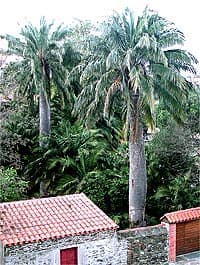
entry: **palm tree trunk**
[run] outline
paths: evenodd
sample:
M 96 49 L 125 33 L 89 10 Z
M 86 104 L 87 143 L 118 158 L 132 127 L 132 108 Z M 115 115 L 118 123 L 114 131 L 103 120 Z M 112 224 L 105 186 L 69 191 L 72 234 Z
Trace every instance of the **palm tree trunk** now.
M 40 90 L 39 106 L 40 122 L 40 138 L 39 143 L 41 148 L 45 150 L 47 148 L 48 144 L 48 140 L 50 133 L 50 107 L 47 94 L 45 90 L 43 88 L 41 89 Z M 46 189 L 45 180 L 41 180 L 40 183 L 40 195 L 41 197 L 45 196 L 47 192 Z
M 44 90 L 45 89 L 41 89 L 40 94 L 39 108 L 40 114 L 40 146 L 45 148 L 47 146 L 48 142 L 49 141 L 47 141 L 50 134 L 50 107 L 48 99 L 47 94 Z
M 132 92 L 131 99 L 131 104 L 129 116 L 130 127 L 129 142 L 129 164 L 130 162 L 129 171 L 129 219 L 130 227 L 139 226 L 144 226 L 145 209 L 147 186 L 146 161 L 145 156 L 143 134 L 143 126 L 141 120 L 141 116 L 139 108 L 139 95 Z

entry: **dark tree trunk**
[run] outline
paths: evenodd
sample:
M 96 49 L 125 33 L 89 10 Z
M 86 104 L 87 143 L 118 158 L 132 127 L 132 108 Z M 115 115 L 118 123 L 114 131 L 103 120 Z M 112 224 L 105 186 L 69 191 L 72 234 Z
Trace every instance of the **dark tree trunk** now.
M 130 128 L 129 141 L 129 161 L 130 165 L 129 170 L 129 217 L 130 227 L 139 226 L 144 226 L 145 224 L 144 220 L 145 214 L 145 209 L 147 186 L 146 161 L 145 156 L 143 134 L 143 127 L 142 123 L 139 102 L 140 104 L 139 92 L 132 92 L 131 97 L 131 105 L 129 115 Z

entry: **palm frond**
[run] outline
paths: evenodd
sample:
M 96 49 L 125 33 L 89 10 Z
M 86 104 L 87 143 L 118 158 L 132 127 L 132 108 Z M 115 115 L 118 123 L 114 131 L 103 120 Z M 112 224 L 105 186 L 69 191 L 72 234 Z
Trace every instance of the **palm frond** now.
M 140 77 L 140 81 L 139 85 L 140 85 L 142 91 L 141 108 L 143 111 L 144 109 L 144 116 L 147 122 L 151 127 L 153 130 L 155 123 L 155 108 L 154 89 L 154 80 L 152 77 L 148 76 L 149 77 L 144 77 L 142 74 Z
M 122 85 L 120 78 L 119 76 L 111 85 L 108 90 L 106 96 L 104 106 L 104 111 L 103 109 L 104 115 L 105 117 L 108 112 L 109 105 L 111 96 L 113 96 L 113 95 L 117 90 L 121 89 Z
M 126 8 L 124 12 L 123 14 L 122 12 L 123 29 L 124 27 L 125 34 L 127 41 L 127 43 L 132 43 L 132 42 L 134 38 L 134 32 L 135 28 L 134 27 L 135 25 L 133 14 L 129 8 Z
M 190 53 L 186 51 L 179 49 L 172 49 L 170 50 L 165 51 L 165 54 L 168 59 L 168 63 L 173 66 L 178 70 L 182 70 L 190 72 L 194 74 L 196 74 L 196 70 L 194 66 L 194 64 L 198 64 L 198 60 Z
M 96 75 L 94 74 L 99 75 L 101 73 L 102 65 L 102 61 L 101 59 L 97 59 L 97 60 L 92 61 L 88 63 L 81 75 L 80 78 L 80 82 L 81 84 L 88 81 L 88 79 L 91 79 L 91 76 Z
M 59 42 L 65 40 L 69 33 L 69 29 L 61 24 L 61 25 L 58 26 L 54 31 L 51 36 L 51 41 L 54 41 Z
M 171 29 L 167 29 L 161 33 L 160 32 L 159 39 L 159 44 L 161 48 L 165 48 L 172 47 L 176 45 L 183 45 L 185 41 L 185 37 L 183 33 L 177 29 L 175 28 L 169 28 Z
M 117 68 L 121 63 L 121 57 L 120 57 L 118 49 L 112 49 L 106 59 L 106 69 L 109 70 L 112 68 Z

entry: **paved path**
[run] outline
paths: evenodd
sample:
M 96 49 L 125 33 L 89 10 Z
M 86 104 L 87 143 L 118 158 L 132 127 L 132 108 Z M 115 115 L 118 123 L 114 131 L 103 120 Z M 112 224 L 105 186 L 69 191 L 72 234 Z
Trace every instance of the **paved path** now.
M 194 252 L 187 254 L 178 256 L 177 259 L 178 260 L 174 263 L 170 263 L 170 265 L 196 265 L 200 265 L 200 251 L 196 251 L 198 252 Z

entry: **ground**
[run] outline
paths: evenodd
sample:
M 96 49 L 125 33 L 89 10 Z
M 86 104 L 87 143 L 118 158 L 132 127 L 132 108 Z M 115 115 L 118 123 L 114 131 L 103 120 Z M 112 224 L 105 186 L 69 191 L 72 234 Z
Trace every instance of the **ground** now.
M 188 253 L 190 254 L 181 255 L 177 257 L 177 262 L 173 263 L 170 263 L 170 265 L 200 265 L 200 251 L 195 251 L 197 252 Z

